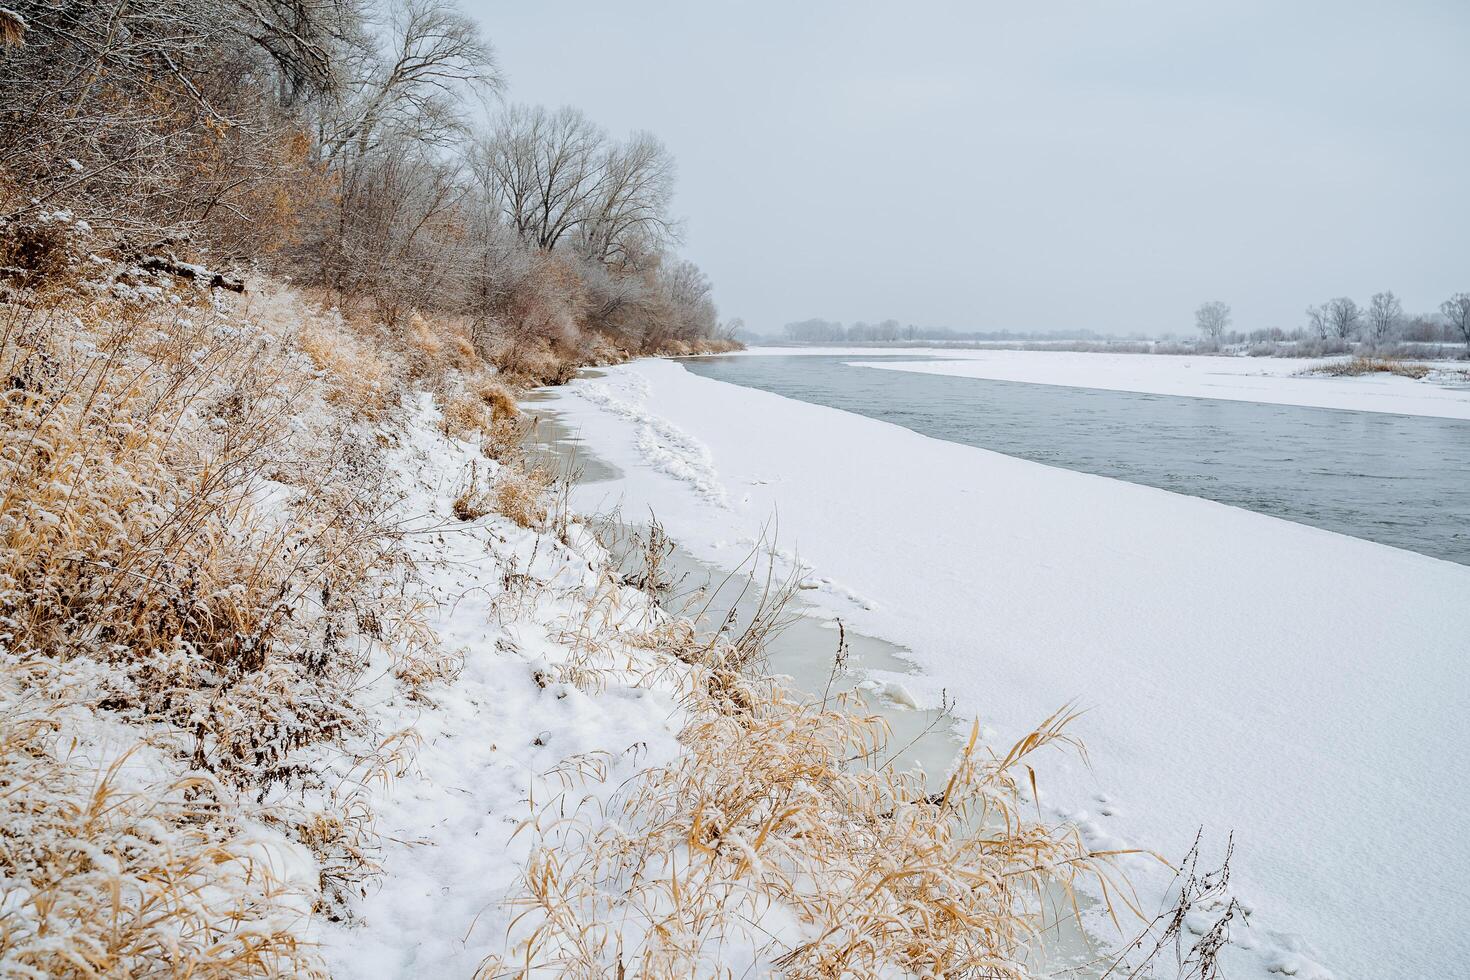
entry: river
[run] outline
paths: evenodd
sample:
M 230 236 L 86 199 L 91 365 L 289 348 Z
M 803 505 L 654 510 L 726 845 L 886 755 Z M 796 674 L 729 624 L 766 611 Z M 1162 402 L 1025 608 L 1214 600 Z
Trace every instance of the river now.
M 1053 465 L 1196 496 L 1470 566 L 1470 421 L 1045 385 L 871 369 L 854 364 L 879 358 L 848 355 L 705 356 L 682 361 L 692 373 L 882 420 L 937 438 Z

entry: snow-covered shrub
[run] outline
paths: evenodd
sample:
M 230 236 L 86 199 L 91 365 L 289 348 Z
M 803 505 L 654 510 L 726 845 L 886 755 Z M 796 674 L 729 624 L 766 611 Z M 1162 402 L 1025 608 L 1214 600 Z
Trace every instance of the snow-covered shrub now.
M 519 415 L 520 411 L 512 391 L 497 379 L 489 374 L 480 374 L 468 379 L 466 383 L 467 390 L 489 408 L 492 420 L 497 421 L 506 418 L 513 418 Z
M 432 384 L 454 371 L 469 372 L 482 366 L 468 330 L 455 320 L 441 317 L 431 320 L 416 311 L 409 316 L 405 334 L 410 377 L 426 379 Z
M 1312 375 L 1333 377 L 1356 376 L 1385 373 L 1420 381 L 1432 372 L 1429 366 L 1387 357 L 1359 356 L 1349 359 L 1331 361 L 1306 368 L 1296 373 L 1306 376 Z
M 472 394 L 461 391 L 440 397 L 441 429 L 446 436 L 458 439 L 469 439 L 487 431 L 492 424 L 492 411 L 480 398 Z
M 451 502 L 451 511 L 460 521 L 471 521 L 480 519 L 493 511 L 495 503 L 491 487 L 481 481 L 478 467 L 472 464 L 469 471 L 466 475 L 464 484 Z
M 492 490 L 495 511 L 507 517 L 522 527 L 530 528 L 544 526 L 548 516 L 548 507 L 546 495 L 553 482 L 552 474 L 538 466 L 528 469 L 518 466 L 503 466 L 497 475 Z
M 51 293 L 75 283 L 83 266 L 86 245 L 92 234 L 85 222 L 76 221 L 69 212 L 40 211 L 26 217 L 0 223 L 0 286 Z M 0 207 L 5 205 L 4 196 L 0 196 Z

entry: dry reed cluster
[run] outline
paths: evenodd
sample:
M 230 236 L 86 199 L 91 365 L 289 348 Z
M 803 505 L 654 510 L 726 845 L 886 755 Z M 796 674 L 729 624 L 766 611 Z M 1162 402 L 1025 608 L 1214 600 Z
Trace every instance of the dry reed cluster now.
M 1404 361 L 1394 358 L 1366 356 L 1356 356 L 1348 360 L 1330 362 L 1307 369 L 1302 374 L 1334 377 L 1359 376 L 1380 373 L 1387 373 L 1416 380 L 1426 377 L 1431 369 L 1426 365 Z
M 644 770 L 604 801 L 572 792 L 534 803 L 525 828 L 539 838 L 523 876 L 507 956 L 489 956 L 481 966 L 482 977 L 554 975 L 587 977 L 720 975 L 740 964 L 800 977 L 939 976 L 1024 977 L 1050 900 L 1090 876 L 1112 897 L 1124 893 L 1110 853 L 1090 852 L 1073 830 L 1026 817 L 1020 772 L 1033 782 L 1029 761 L 1042 747 L 1073 742 L 1064 730 L 1072 716 L 1059 711 L 1001 757 L 982 749 L 974 729 L 940 792 L 932 792 L 921 773 L 893 771 L 885 723 L 851 695 L 803 696 L 760 673 L 761 649 L 784 620 L 792 589 L 767 575 L 764 602 L 743 631 L 655 612 L 652 621 L 617 616 L 622 584 L 660 581 L 657 565 L 667 554 L 654 533 L 635 542 L 649 574 L 612 576 L 565 638 L 574 652 L 557 678 L 593 690 L 639 661 L 618 650 L 652 651 L 642 670 L 645 684 L 681 678 L 684 686 L 683 754 L 669 764 Z M 602 779 L 602 768 L 573 762 L 558 771 L 569 787 L 583 778 Z

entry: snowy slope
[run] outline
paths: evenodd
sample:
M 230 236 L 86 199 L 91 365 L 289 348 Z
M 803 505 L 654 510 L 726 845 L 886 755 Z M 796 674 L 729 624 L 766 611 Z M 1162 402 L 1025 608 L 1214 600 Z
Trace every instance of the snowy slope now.
M 553 678 L 570 653 L 557 634 L 586 607 L 578 601 L 596 588 L 603 553 L 590 535 L 573 524 L 574 551 L 551 534 L 527 530 L 494 515 L 468 523 L 454 519 L 449 506 L 471 466 L 494 467 L 475 446 L 446 439 L 435 430 L 437 413 L 424 395 L 391 455 L 388 472 L 404 481 L 400 511 L 419 570 L 412 587 L 431 609 L 430 622 L 444 649 L 463 654 L 463 667 L 451 683 L 434 684 L 420 702 L 403 697 L 387 663 L 374 664 L 363 699 L 383 736 L 399 735 L 406 764 L 401 774 L 368 786 L 383 849 L 376 859 L 383 872 L 355 905 L 351 923 L 318 922 L 313 939 L 321 944 L 334 976 L 345 978 L 471 977 L 487 954 L 506 952 L 507 925 L 517 910 L 504 906 L 537 836 L 519 827 L 532 814 L 528 802 L 567 793 L 572 807 L 581 793 L 603 795 L 639 770 L 674 757 L 681 720 L 671 688 L 621 682 L 609 671 L 595 696 Z M 605 778 L 568 786 L 554 774 L 566 759 L 589 753 L 606 762 Z M 635 625 L 647 609 L 638 593 L 625 589 L 628 620 Z
M 931 682 L 919 695 L 935 702 L 942 687 L 996 729 L 995 743 L 1006 743 L 1069 698 L 1089 709 L 1076 730 L 1088 743 L 1094 769 L 1058 755 L 1040 776 L 1047 801 L 1101 845 L 1124 842 L 1181 857 L 1201 825 L 1217 847 L 1234 831 L 1236 889 L 1255 910 L 1231 976 L 1414 977 L 1454 975 L 1470 958 L 1470 938 L 1458 922 L 1469 904 L 1470 844 L 1461 833 L 1470 792 L 1456 768 L 1469 749 L 1470 568 L 1196 499 L 936 441 L 896 426 L 693 376 L 673 362 L 642 361 L 575 382 L 550 403 L 593 449 L 625 471 L 622 480 L 582 490 L 583 509 L 621 501 L 629 514 L 649 508 L 699 557 L 726 562 L 775 517 L 782 543 L 837 584 L 818 594 L 861 631 L 907 645 Z

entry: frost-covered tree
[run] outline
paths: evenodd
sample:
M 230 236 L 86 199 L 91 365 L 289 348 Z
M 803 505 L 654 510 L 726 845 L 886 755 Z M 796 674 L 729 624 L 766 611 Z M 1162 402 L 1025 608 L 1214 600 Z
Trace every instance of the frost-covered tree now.
M 465 101 L 479 94 L 498 92 L 503 83 L 491 45 L 483 38 L 475 21 L 457 9 L 451 0 L 392 0 L 383 25 L 370 24 L 366 39 L 342 59 L 337 81 L 319 113 L 318 138 L 323 155 L 332 160 L 349 154 L 361 157 L 386 146 L 408 143 L 445 146 L 465 136 Z
M 1325 306 L 1311 305 L 1305 309 L 1309 329 L 1320 339 L 1326 339 L 1329 334 L 1328 314 Z
M 553 112 L 539 106 L 512 106 L 499 116 L 488 135 L 480 141 L 471 157 L 474 174 L 487 196 L 500 207 L 504 219 L 528 245 L 549 251 L 585 222 L 591 208 L 602 193 L 602 166 L 608 150 L 607 135 L 578 109 L 564 107 Z
M 1440 311 L 1454 331 L 1458 333 L 1470 349 L 1470 292 L 1461 292 L 1455 294 L 1441 304 Z
M 1231 322 L 1231 307 L 1224 302 L 1216 300 L 1204 303 L 1195 312 L 1196 326 L 1211 342 L 1218 343 Z
M 0 222 L 24 218 L 46 208 L 70 208 L 94 224 L 146 243 L 200 233 L 247 252 L 290 219 L 307 160 L 293 114 L 302 103 L 320 98 L 338 82 L 340 65 L 361 30 L 356 5 L 320 0 L 94 0 L 87 2 L 23 2 L 7 13 L 6 45 L 0 54 L 0 174 L 26 190 L 11 204 L 0 204 Z
M 1384 343 L 1396 333 L 1403 318 L 1402 304 L 1391 290 L 1374 294 L 1371 298 L 1367 314 L 1368 325 L 1372 340 L 1376 343 Z
M 1357 329 L 1362 319 L 1362 309 L 1349 297 L 1339 297 L 1328 301 L 1323 308 L 1326 324 L 1332 335 L 1343 340 L 1349 339 Z
M 847 338 L 847 332 L 842 323 L 815 318 L 804 321 L 788 323 L 783 326 L 783 334 L 789 340 L 800 343 L 817 343 L 839 341 Z
M 537 106 L 513 106 L 501 114 L 470 154 L 471 171 L 487 199 L 499 206 L 504 222 L 532 247 L 548 251 L 573 242 L 584 258 L 635 267 L 672 242 L 676 225 L 669 213 L 674 175 L 674 161 L 662 144 L 649 133 L 636 133 L 625 142 L 616 142 L 578 110 L 566 107 L 553 111 Z
M 675 168 L 672 156 L 652 134 L 640 131 L 623 143 L 610 145 L 603 153 L 596 193 L 588 201 L 578 229 L 582 252 L 587 258 L 603 263 L 636 264 L 639 258 L 668 244 L 674 239 L 676 231 L 670 212 Z
M 707 278 L 671 253 L 679 225 L 670 212 L 675 165 L 664 145 L 645 132 L 617 142 L 577 109 L 511 108 L 476 141 L 469 123 L 502 83 L 492 46 L 452 0 L 123 0 L 0 0 L 0 57 L 0 279 L 34 274 L 38 261 L 16 243 L 42 210 L 69 209 L 99 232 L 106 247 L 137 260 L 288 271 L 298 283 L 328 289 L 342 307 L 368 308 L 390 330 L 411 321 L 410 313 L 466 318 L 481 355 L 494 359 L 507 350 L 526 377 L 555 377 L 596 349 L 644 352 L 646 343 L 674 350 L 716 336 L 719 325 Z

